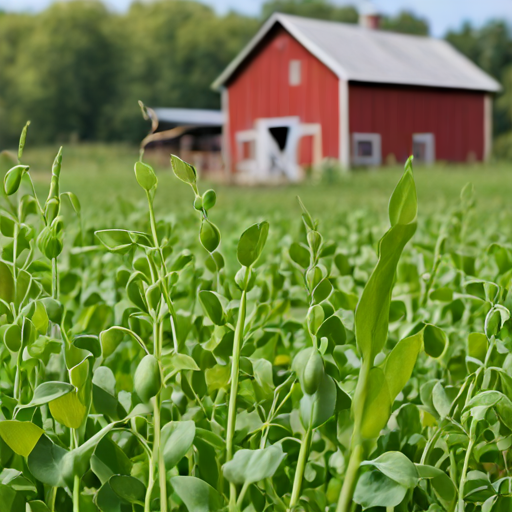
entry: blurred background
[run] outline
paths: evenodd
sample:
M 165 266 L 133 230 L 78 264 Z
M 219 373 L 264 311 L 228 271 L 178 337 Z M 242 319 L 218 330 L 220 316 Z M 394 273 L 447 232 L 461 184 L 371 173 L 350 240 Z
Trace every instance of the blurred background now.
M 15 143 L 26 120 L 31 119 L 31 144 L 40 144 L 85 141 L 126 141 L 137 143 L 148 131 L 135 102 L 140 99 L 152 107 L 168 107 L 220 109 L 220 95 L 210 88 L 211 83 L 254 35 L 265 20 L 275 11 L 357 24 L 360 4 L 333 0 L 221 0 L 206 2 L 183 0 L 130 1 L 126 0 L 53 2 L 46 0 L 0 0 L 0 39 L 0 146 L 7 147 Z M 503 90 L 494 100 L 494 144 L 496 156 L 512 159 L 512 2 L 508 0 L 445 0 L 382 0 L 374 4 L 382 14 L 381 30 L 433 36 L 444 38 L 502 84 Z
M 205 109 L 218 112 L 221 108 L 221 95 L 210 86 L 275 11 L 313 18 L 357 24 L 364 2 L 336 0 L 107 0 L 74 0 L 53 2 L 49 0 L 0 0 L 0 148 L 14 148 L 25 121 L 31 120 L 26 157 L 35 171 L 48 172 L 58 145 L 64 145 L 64 178 L 69 188 L 88 198 L 108 203 L 113 190 L 128 197 L 136 193 L 129 172 L 137 155 L 139 142 L 149 133 L 149 123 L 142 119 L 137 101 L 158 109 Z M 507 204 L 512 188 L 512 73 L 512 0 L 380 0 L 373 3 L 380 15 L 379 30 L 433 37 L 446 40 L 501 84 L 502 90 L 494 95 L 492 107 L 493 151 L 490 163 L 467 162 L 460 164 L 439 163 L 426 175 L 418 177 L 420 193 L 432 209 L 439 208 L 439 201 L 451 201 L 466 181 L 473 181 L 477 192 L 492 211 Z M 320 183 L 320 189 L 303 191 L 320 205 L 351 207 L 364 201 L 369 207 L 385 208 L 385 199 L 403 164 L 399 161 L 388 165 L 389 170 L 365 178 L 336 176 L 328 164 L 322 176 L 313 176 L 308 184 Z M 294 204 L 296 189 L 264 195 L 259 205 Z M 168 150 L 162 156 L 154 155 L 156 168 L 169 169 Z M 98 177 L 108 181 L 109 186 L 97 187 Z M 247 201 L 246 192 L 238 192 L 237 198 Z M 120 178 L 129 174 L 129 185 Z M 228 203 L 234 195 L 225 191 Z M 342 182 L 343 186 L 332 188 L 334 182 Z M 446 177 L 446 166 L 450 167 L 450 178 Z

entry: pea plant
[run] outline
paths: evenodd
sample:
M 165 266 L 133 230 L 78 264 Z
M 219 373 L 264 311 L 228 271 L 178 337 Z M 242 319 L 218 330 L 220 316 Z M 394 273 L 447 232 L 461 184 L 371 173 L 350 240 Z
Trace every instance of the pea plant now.
M 475 221 L 473 187 L 464 187 L 459 205 L 436 215 L 419 215 L 411 156 L 390 199 L 388 228 L 373 223 L 364 212 L 351 212 L 330 225 L 318 222 L 301 199 L 289 217 L 260 218 L 243 210 L 225 213 L 213 189 L 203 191 L 197 169 L 173 154 L 170 162 L 175 186 L 190 194 L 190 212 L 169 212 L 173 206 L 157 207 L 166 190 L 142 149 L 131 179 L 141 196 L 141 204 L 122 203 L 110 226 L 93 225 L 73 193 L 61 191 L 60 178 L 66 171 L 66 152 L 60 147 L 53 163 L 47 199 L 41 200 L 22 153 L 30 134 L 28 123 L 22 131 L 17 154 L 2 153 L 3 177 L 0 210 L 0 512 L 271 512 L 502 512 L 512 510 L 511 450 L 512 442 L 512 322 L 511 317 L 512 247 L 503 234 L 492 236 Z M 152 111 L 141 104 L 143 115 L 156 127 Z

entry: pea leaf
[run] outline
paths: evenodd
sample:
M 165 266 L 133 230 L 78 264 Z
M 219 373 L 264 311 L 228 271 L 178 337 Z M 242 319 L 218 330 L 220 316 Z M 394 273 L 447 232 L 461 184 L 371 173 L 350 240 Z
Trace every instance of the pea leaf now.
M 382 349 L 387 339 L 391 296 L 397 265 L 405 245 L 412 237 L 417 229 L 414 221 L 416 209 L 416 193 L 410 168 L 406 166 L 404 176 L 395 189 L 390 204 L 390 217 L 392 226 L 379 242 L 379 259 L 364 289 L 355 313 L 355 323 L 356 339 L 365 360 L 372 362 L 374 358 Z
M 24 422 L 15 420 L 5 420 L 0 422 L 0 436 L 11 449 L 16 453 L 24 457 L 28 457 L 36 445 L 39 439 L 44 432 L 42 429 L 33 423 L 28 421 Z
M 265 479 L 273 476 L 285 456 L 283 452 L 282 445 L 278 444 L 262 449 L 252 450 L 246 449 L 242 449 L 236 452 L 232 460 L 223 465 L 223 473 L 226 479 L 231 482 L 239 485 L 258 482 Z
M 423 337 L 421 332 L 411 336 L 400 340 L 388 356 L 385 363 L 384 370 L 390 398 L 392 403 L 410 378 L 419 353 L 422 347 Z
M 156 186 L 158 181 L 155 173 L 151 166 L 139 161 L 135 163 L 134 169 L 137 181 L 142 188 L 147 191 L 151 190 L 152 188 Z
M 190 185 L 196 185 L 197 175 L 195 168 L 184 161 L 175 155 L 171 155 L 171 164 L 173 171 L 177 178 L 186 183 Z
M 363 421 L 361 427 L 361 433 L 364 438 L 369 439 L 377 438 L 389 419 L 391 408 L 391 399 L 384 372 L 379 367 L 375 367 L 370 370 L 367 387 L 367 396 L 364 405 Z
M 222 302 L 223 298 L 217 293 L 212 291 L 207 290 L 203 290 L 199 292 L 199 299 L 206 313 L 212 322 L 216 325 L 224 325 L 227 320 L 226 315 L 223 308 Z
M 176 476 L 171 479 L 171 483 L 176 493 L 184 503 L 189 512 L 220 512 L 225 507 L 225 500 L 214 488 L 204 481 L 198 478 L 190 476 Z
M 30 403 L 23 406 L 25 408 L 43 405 L 63 396 L 75 390 L 75 387 L 70 383 L 55 381 L 49 381 L 41 384 L 37 387 Z
M 379 471 L 369 471 L 361 475 L 358 481 L 354 495 L 354 501 L 362 506 L 363 510 L 373 507 L 395 507 L 401 503 L 407 492 L 408 488 L 396 482 Z
M 426 324 L 426 325 L 423 331 L 424 348 L 426 353 L 430 356 L 436 358 L 440 357 L 443 353 L 447 343 L 447 337 L 443 330 L 431 324 Z
M 129 475 L 113 475 L 109 481 L 110 486 L 116 495 L 122 499 L 130 503 L 136 503 L 143 504 L 146 492 L 146 486 L 138 479 Z
M 411 489 L 415 487 L 418 484 L 419 478 L 418 472 L 414 464 L 403 453 L 395 451 L 389 451 L 370 461 L 364 461 L 361 465 L 371 465 L 377 468 L 379 471 L 399 484 Z
M 163 456 L 166 468 L 168 470 L 172 469 L 187 453 L 191 447 L 194 441 L 196 431 L 194 421 L 172 421 L 166 424 L 162 430 L 161 435 L 161 441 L 163 448 Z
M 267 221 L 255 224 L 248 228 L 241 236 L 238 244 L 237 253 L 237 257 L 239 262 L 242 266 L 249 267 L 255 263 L 259 258 L 266 242 L 269 230 L 269 225 Z

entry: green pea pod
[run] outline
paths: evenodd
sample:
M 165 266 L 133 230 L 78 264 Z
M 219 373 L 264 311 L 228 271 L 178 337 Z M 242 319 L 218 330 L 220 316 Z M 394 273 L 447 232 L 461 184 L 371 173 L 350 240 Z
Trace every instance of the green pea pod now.
M 324 372 L 324 366 L 322 357 L 316 348 L 311 354 L 304 370 L 303 380 L 304 390 L 307 394 L 312 395 L 316 392 L 323 378 Z
M 23 174 L 29 170 L 29 166 L 23 165 L 17 165 L 9 170 L 6 174 L 4 178 L 4 190 L 7 196 L 13 195 L 19 188 Z
M 144 403 L 148 403 L 150 399 L 157 395 L 161 388 L 161 376 L 158 361 L 153 355 L 146 355 L 139 364 L 134 375 L 134 389 Z
M 60 175 L 62 163 L 62 153 L 63 149 L 61 146 L 54 160 L 52 167 L 52 175 L 49 193 L 45 207 L 45 210 L 48 206 L 48 202 L 53 198 L 58 198 L 60 194 Z
M 52 259 L 58 257 L 62 251 L 63 247 L 62 234 L 62 224 L 61 219 L 57 217 L 50 225 L 44 227 L 39 236 L 37 242 L 40 250 L 48 259 Z

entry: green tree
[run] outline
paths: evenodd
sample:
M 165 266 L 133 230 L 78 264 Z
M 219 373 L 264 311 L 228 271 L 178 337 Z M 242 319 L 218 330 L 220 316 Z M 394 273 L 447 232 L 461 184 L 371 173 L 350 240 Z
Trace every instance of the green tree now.
M 93 139 L 101 122 L 103 109 L 111 102 L 116 92 L 117 57 L 110 31 L 112 17 L 100 1 L 76 1 L 57 3 L 35 17 L 31 33 L 24 35 L 24 39 L 18 46 L 18 55 L 12 69 L 15 75 L 16 95 L 9 97 L 9 107 L 12 111 L 12 129 L 15 134 L 26 119 L 32 119 L 31 136 L 40 142 L 45 142 L 68 138 L 70 134 L 81 139 Z
M 381 29 L 384 30 L 408 34 L 419 35 L 423 35 L 425 36 L 429 34 L 429 27 L 428 22 L 426 19 L 418 17 L 409 11 L 403 11 L 395 16 L 384 16 L 381 21 Z
M 337 6 L 327 0 L 269 0 L 262 5 L 262 18 L 266 19 L 276 12 L 298 15 L 306 17 L 349 23 L 358 23 L 358 12 L 356 8 L 352 6 Z
M 494 135 L 499 138 L 505 134 L 512 134 L 512 83 L 510 67 L 512 60 L 512 35 L 511 30 L 504 21 L 494 21 L 487 22 L 482 28 L 478 29 L 466 22 L 459 31 L 449 31 L 445 39 L 503 85 L 503 90 L 498 94 L 494 103 L 493 120 Z M 512 135 L 509 135 L 496 144 L 496 152 L 501 156 L 506 156 L 507 150 L 504 140 L 512 140 Z

